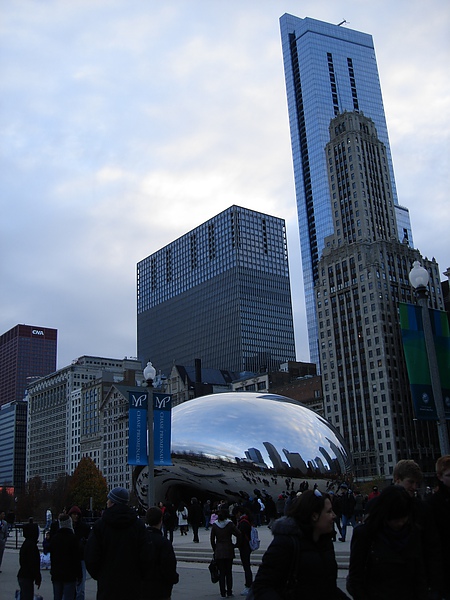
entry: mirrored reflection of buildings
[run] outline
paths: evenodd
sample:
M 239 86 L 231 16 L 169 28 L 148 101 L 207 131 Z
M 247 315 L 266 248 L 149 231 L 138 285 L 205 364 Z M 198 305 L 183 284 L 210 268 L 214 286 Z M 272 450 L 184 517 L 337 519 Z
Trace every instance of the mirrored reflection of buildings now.
M 281 363 L 295 359 L 294 335 L 285 224 L 282 219 L 237 206 L 232 206 L 138 263 L 137 268 L 137 334 L 138 356 L 145 363 L 150 357 L 156 368 L 169 377 L 173 365 L 193 365 L 196 358 L 200 359 L 205 367 L 232 371 L 238 373 L 246 371 L 257 372 L 278 369 Z
M 321 416 L 291 399 L 268 393 L 240 392 L 230 392 L 204 396 L 179 405 L 173 409 L 172 422 L 172 466 L 157 468 L 155 483 L 157 497 L 175 500 L 195 495 L 201 498 L 213 496 L 235 498 L 254 495 L 255 490 L 275 496 L 288 488 L 298 490 L 302 481 L 306 479 L 318 481 L 321 489 L 343 480 L 350 474 L 352 467 L 350 453 L 340 434 Z M 137 489 L 146 485 L 146 467 L 136 477 Z

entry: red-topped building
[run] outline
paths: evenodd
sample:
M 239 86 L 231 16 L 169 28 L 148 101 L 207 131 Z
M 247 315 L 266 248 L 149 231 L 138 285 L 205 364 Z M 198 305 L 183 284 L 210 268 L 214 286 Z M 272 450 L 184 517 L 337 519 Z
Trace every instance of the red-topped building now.
M 56 371 L 57 355 L 57 329 L 36 326 L 24 325 L 19 324 L 0 336 L 0 406 L 9 402 L 23 400 L 27 386 L 33 379 L 45 376 Z

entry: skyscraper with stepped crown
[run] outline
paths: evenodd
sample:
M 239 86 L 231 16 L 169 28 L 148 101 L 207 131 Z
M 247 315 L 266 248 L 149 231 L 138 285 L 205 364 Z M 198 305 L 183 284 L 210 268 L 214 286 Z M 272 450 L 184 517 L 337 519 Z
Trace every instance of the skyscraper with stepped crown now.
M 413 242 L 408 210 L 398 205 L 388 133 L 373 41 L 370 35 L 341 26 L 306 18 L 299 18 L 285 13 L 280 20 L 281 34 L 290 126 L 301 249 L 308 331 L 310 355 L 310 360 L 319 366 L 318 332 L 314 298 L 314 287 L 318 280 L 318 264 L 325 245 L 323 240 L 333 232 L 333 219 L 327 173 L 328 159 L 325 154 L 325 147 L 329 140 L 329 127 L 331 119 L 347 111 L 358 111 L 373 120 L 379 140 L 384 144 L 386 155 L 386 165 L 391 183 L 390 193 L 396 216 L 399 241 L 406 239 L 412 248 Z

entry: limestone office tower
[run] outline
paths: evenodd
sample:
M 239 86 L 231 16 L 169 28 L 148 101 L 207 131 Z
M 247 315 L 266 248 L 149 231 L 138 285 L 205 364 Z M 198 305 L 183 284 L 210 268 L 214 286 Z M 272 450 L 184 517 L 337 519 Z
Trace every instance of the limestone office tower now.
M 149 358 L 157 370 L 168 376 L 174 364 L 194 365 L 195 359 L 200 359 L 204 367 L 223 369 L 236 372 L 278 370 L 281 363 L 295 359 L 295 348 L 285 223 L 282 219 L 236 206 L 232 206 L 138 263 L 137 268 L 137 334 L 138 356 L 144 364 Z
M 389 477 L 396 462 L 403 458 L 415 459 L 431 475 L 440 452 L 436 424 L 414 419 L 399 327 L 398 302 L 414 302 L 408 275 L 414 260 L 420 260 L 430 273 L 430 306 L 443 310 L 438 264 L 424 259 L 413 247 L 408 212 L 397 204 L 391 157 L 372 40 L 368 35 L 321 22 L 284 15 L 281 21 L 305 286 L 311 359 L 322 367 L 325 415 L 342 433 L 352 453 L 358 478 Z
M 392 184 L 391 193 L 397 215 L 398 235 L 400 242 L 406 237 L 412 247 L 413 243 L 408 210 L 398 205 L 388 134 L 373 42 L 371 35 L 308 18 L 300 18 L 286 14 L 281 17 L 280 23 L 294 167 L 294 173 L 302 259 L 310 356 L 310 360 L 319 366 L 318 332 L 314 296 L 314 287 L 318 279 L 318 264 L 324 245 L 325 237 L 333 233 L 333 221 L 327 175 L 327 159 L 324 150 L 329 140 L 329 125 L 332 118 L 345 111 L 362 112 L 373 120 L 380 140 L 385 145 L 387 166 Z

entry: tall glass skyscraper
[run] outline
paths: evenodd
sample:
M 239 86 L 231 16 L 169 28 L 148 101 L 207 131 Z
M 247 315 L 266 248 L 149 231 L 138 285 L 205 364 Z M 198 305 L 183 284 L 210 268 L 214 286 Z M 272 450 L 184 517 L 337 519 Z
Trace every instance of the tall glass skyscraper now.
M 278 369 L 280 364 L 295 359 L 294 335 L 285 224 L 285 220 L 236 206 L 232 206 L 137 264 L 137 330 L 138 356 L 144 363 L 150 359 L 156 368 L 169 376 L 173 364 L 192 365 L 197 357 L 205 367 L 223 369 L 236 372 Z
M 373 42 L 370 35 L 339 26 L 307 18 L 299 18 L 285 13 L 280 20 L 281 34 L 288 103 L 303 270 L 310 353 L 311 361 L 319 364 L 318 334 L 314 295 L 314 286 L 318 280 L 318 262 L 324 248 L 325 237 L 333 233 L 333 219 L 327 173 L 328 160 L 324 149 L 329 140 L 329 126 L 332 118 L 347 111 L 359 112 L 372 119 L 376 127 L 379 140 L 384 144 L 391 183 L 392 200 L 396 208 L 398 237 L 401 241 L 406 237 L 411 247 L 413 243 L 408 211 L 398 205 L 388 134 Z

